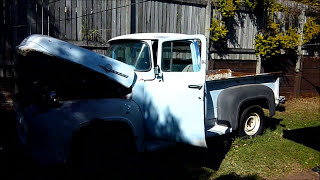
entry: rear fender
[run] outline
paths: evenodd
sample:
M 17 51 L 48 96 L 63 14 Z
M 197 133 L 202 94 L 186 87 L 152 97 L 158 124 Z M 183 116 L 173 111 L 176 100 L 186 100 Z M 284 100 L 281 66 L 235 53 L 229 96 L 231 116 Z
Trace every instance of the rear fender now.
M 217 100 L 217 107 L 218 123 L 222 124 L 226 124 L 232 127 L 232 129 L 237 129 L 241 108 L 244 104 L 250 102 L 251 105 L 255 104 L 257 105 L 261 105 L 261 100 L 266 100 L 267 104 L 270 114 L 271 118 L 275 113 L 275 98 L 272 89 L 264 85 L 254 84 L 251 85 L 244 85 L 233 87 L 227 88 L 220 93 Z

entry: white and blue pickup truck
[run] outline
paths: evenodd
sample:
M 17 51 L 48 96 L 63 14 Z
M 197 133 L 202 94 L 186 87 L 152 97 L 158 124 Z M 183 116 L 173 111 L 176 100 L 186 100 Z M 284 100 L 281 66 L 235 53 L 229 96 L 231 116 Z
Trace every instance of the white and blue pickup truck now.
M 97 141 L 105 146 L 107 150 L 113 149 L 115 153 L 134 150 L 138 152 L 157 149 L 178 142 L 207 148 L 206 139 L 213 136 L 222 135 L 233 131 L 243 136 L 254 136 L 263 133 L 265 121 L 263 108 L 268 110 L 270 117 L 274 115 L 278 105 L 284 102 L 284 98 L 279 96 L 279 75 L 270 73 L 256 74 L 237 73 L 226 69 L 207 71 L 207 45 L 205 35 L 192 35 L 161 33 L 143 33 L 119 36 L 110 40 L 106 56 L 51 37 L 40 35 L 32 35 L 28 37 L 17 47 L 18 59 L 15 65 L 16 69 L 16 87 L 15 106 L 17 114 L 18 134 L 21 141 L 40 163 L 57 163 L 66 162 L 78 145 L 85 156 L 90 155 L 85 152 L 85 141 L 93 148 L 91 143 Z

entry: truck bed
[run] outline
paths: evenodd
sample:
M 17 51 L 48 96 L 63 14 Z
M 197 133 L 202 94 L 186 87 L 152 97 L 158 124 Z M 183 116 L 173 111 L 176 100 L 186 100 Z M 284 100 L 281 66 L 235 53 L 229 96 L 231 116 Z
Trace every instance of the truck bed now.
M 279 94 L 279 73 L 264 73 L 260 74 L 250 73 L 234 72 L 228 69 L 218 69 L 220 70 L 208 71 L 206 77 L 206 88 L 205 107 L 206 105 L 205 112 L 205 119 L 206 130 L 209 130 L 216 125 L 217 111 L 217 100 L 220 93 L 227 88 L 237 86 L 252 84 L 262 84 L 272 89 L 274 93 L 275 97 L 276 104 L 278 104 Z

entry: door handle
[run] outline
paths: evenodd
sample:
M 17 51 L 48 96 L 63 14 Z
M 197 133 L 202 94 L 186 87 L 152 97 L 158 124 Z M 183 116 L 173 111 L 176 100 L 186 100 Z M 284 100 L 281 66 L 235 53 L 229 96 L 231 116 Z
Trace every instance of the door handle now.
M 201 84 L 197 85 L 188 85 L 189 88 L 199 89 L 200 90 L 201 89 L 203 85 L 199 85 Z

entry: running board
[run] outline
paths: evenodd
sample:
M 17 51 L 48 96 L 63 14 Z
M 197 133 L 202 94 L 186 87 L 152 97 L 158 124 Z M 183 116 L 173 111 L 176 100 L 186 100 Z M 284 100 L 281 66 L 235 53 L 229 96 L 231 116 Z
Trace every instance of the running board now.
M 230 127 L 223 126 L 219 125 L 216 125 L 211 128 L 207 130 L 206 131 L 206 137 L 211 137 L 225 134 L 230 133 L 232 132 L 232 128 Z

